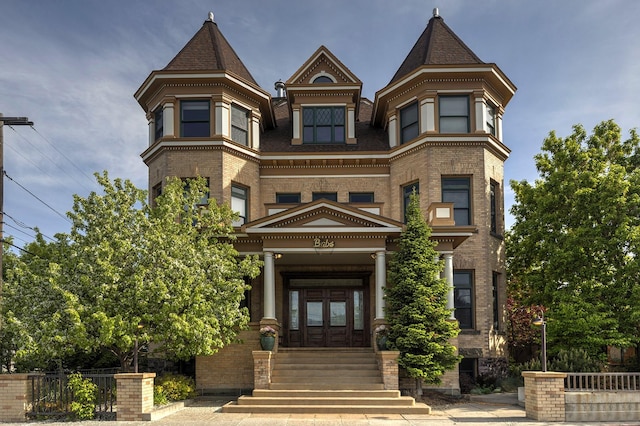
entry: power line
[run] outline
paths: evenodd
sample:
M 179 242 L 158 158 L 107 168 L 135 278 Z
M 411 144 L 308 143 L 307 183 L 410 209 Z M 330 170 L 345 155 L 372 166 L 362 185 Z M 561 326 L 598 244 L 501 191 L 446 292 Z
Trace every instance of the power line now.
M 33 253 L 32 253 L 25 249 L 15 245 L 12 243 L 3 238 L 3 239 L 0 240 L 0 243 L 5 243 L 12 247 L 13 247 L 27 254 L 40 258 L 40 256 L 38 256 Z M 16 238 L 14 235 L 12 238 Z
M 39 201 L 59 216 L 65 220 L 70 223 L 72 223 L 68 218 L 59 212 L 51 206 L 37 196 L 19 183 L 9 176 L 6 171 L 3 170 L 3 174 L 10 180 Z
M 17 225 L 22 228 L 31 230 L 34 232 L 39 233 L 46 238 L 52 241 L 53 242 L 57 241 L 56 240 L 45 234 L 44 234 L 34 227 L 31 227 L 20 221 L 16 219 L 7 213 L 3 211 L 2 215 L 11 219 Z M 12 226 L 11 225 L 5 222 L 1 222 L 8 226 Z
M 48 139 L 43 135 L 32 125 L 31 128 L 34 131 L 43 139 L 52 146 L 54 150 L 58 152 L 61 155 L 73 166 L 94 185 L 96 182 L 94 178 L 88 175 L 75 163 L 70 159 L 61 151 Z
M 10 125 L 8 125 L 15 133 L 37 151 L 46 159 L 52 164 L 78 184 L 83 187 L 90 192 L 92 190 L 80 182 L 73 176 L 64 168 L 42 151 L 33 143 L 27 138 L 18 132 Z M 54 147 L 55 150 L 61 155 L 74 167 L 85 177 L 93 183 L 93 180 L 88 177 L 81 169 L 66 156 L 54 146 L 45 138 L 40 133 L 35 130 L 33 126 L 30 126 L 37 134 Z M 38 166 L 36 165 L 42 172 L 50 176 L 52 176 L 47 172 L 46 172 Z M 36 164 L 32 162 L 32 164 Z M 16 150 L 13 151 L 17 152 Z

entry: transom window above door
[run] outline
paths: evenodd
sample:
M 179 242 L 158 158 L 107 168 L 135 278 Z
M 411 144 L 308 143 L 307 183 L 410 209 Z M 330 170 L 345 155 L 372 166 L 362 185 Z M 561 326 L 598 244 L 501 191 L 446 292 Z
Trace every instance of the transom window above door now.
M 303 143 L 345 143 L 345 107 L 303 107 Z

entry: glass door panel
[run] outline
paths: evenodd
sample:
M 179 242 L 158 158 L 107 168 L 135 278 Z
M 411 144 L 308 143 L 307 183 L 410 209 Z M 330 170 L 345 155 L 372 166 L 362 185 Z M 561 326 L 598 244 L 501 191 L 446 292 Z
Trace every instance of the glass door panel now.
M 316 302 L 308 301 L 306 307 L 307 305 L 307 324 L 305 325 L 312 327 L 323 326 L 323 301 Z

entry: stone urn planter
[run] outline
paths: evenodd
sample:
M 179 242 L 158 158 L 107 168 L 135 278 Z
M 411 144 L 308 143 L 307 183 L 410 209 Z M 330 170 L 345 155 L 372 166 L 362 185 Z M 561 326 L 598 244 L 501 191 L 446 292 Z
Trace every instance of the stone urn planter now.
M 271 351 L 273 350 L 275 343 L 275 337 L 273 336 L 261 336 L 260 339 L 260 343 L 262 350 Z

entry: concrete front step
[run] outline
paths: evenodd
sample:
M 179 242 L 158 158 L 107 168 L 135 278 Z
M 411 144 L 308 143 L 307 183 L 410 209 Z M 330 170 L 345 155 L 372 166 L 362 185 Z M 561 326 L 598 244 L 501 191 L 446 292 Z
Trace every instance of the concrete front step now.
M 223 407 L 221 411 L 232 413 L 266 413 L 351 414 L 430 414 L 430 407 L 421 403 L 416 403 L 413 398 L 401 396 L 399 390 L 385 390 L 374 352 L 371 348 L 313 348 L 280 348 L 276 356 L 269 389 L 256 389 L 251 396 L 243 396 Z
M 317 378 L 341 378 L 348 377 L 352 378 L 367 377 L 372 377 L 381 378 L 380 373 L 378 369 L 365 368 L 357 369 L 345 369 L 338 366 L 328 369 L 322 369 L 318 370 L 312 369 L 283 369 L 277 368 L 272 371 L 272 379 L 279 378 L 293 378 L 298 377 L 315 380 Z
M 271 390 L 384 390 L 384 385 L 381 381 L 378 383 L 366 383 L 358 382 L 344 383 L 340 382 L 332 383 L 320 383 L 318 382 L 310 384 L 307 380 L 307 382 L 291 383 L 293 382 L 276 383 L 272 382 L 269 386 Z
M 233 401 L 222 407 L 222 411 L 226 413 L 258 413 L 281 414 L 401 414 L 405 415 L 418 414 L 431 414 L 431 409 L 427 404 L 417 403 L 412 406 L 367 405 L 238 405 Z
M 325 398 L 329 397 L 338 398 L 399 398 L 401 395 L 399 390 L 373 390 L 369 389 L 355 390 L 310 390 L 306 389 L 296 390 L 283 390 L 261 389 L 255 389 L 251 395 L 255 397 L 272 397 L 286 398 L 305 397 L 310 398 L 314 397 Z
M 385 398 L 385 397 L 360 398 L 356 397 L 298 397 L 288 398 L 272 397 L 240 396 L 237 401 L 237 405 L 289 405 L 293 406 L 302 405 L 341 405 L 364 406 L 376 405 L 387 406 L 397 406 L 410 407 L 415 405 L 415 400 L 410 397 Z

